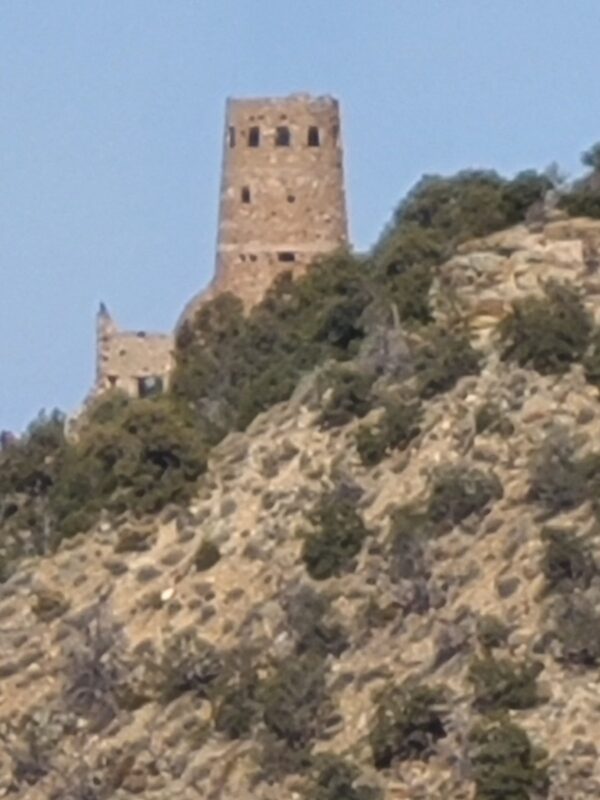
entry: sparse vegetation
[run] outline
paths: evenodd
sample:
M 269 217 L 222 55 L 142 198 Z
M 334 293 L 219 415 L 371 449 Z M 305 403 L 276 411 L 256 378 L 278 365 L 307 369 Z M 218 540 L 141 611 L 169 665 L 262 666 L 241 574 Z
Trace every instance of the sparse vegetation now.
M 416 355 L 415 366 L 418 391 L 421 398 L 427 399 L 452 389 L 461 377 L 478 374 L 480 369 L 480 356 L 472 347 L 466 335 L 445 330 L 434 328 L 427 335 Z
M 553 427 L 548 432 L 540 448 L 532 457 L 530 471 L 529 499 L 535 502 L 548 513 L 555 514 L 574 508 L 584 501 L 588 493 L 588 476 L 585 462 L 577 456 L 578 442 L 563 427 Z
M 560 650 L 560 659 L 569 664 L 592 668 L 600 664 L 600 617 L 596 610 L 588 599 L 578 595 L 565 597 L 553 610 L 553 633 L 558 642 Z
M 357 781 L 360 777 L 360 770 L 352 763 L 337 755 L 323 753 L 314 758 L 309 783 L 304 794 L 305 800 L 380 800 L 382 792 L 374 787 L 362 785 L 357 786 Z
M 480 658 L 473 659 L 469 669 L 468 679 L 472 683 L 474 691 L 474 705 L 480 712 L 489 713 L 495 711 L 525 709 L 533 707 L 539 702 L 536 681 L 538 675 L 543 668 L 540 662 L 517 663 L 507 659 L 497 659 L 488 654 Z
M 459 524 L 472 514 L 482 512 L 492 503 L 502 497 L 503 493 L 502 487 L 497 477 L 492 473 L 486 473 L 478 469 L 457 465 L 440 468 L 434 473 L 428 504 L 427 514 L 431 521 L 442 528 Z
M 380 462 L 389 451 L 406 448 L 410 442 L 419 432 L 419 422 L 421 414 L 419 405 L 415 403 L 397 402 L 390 401 L 384 405 L 384 412 L 378 423 L 372 426 L 361 426 L 356 435 L 356 445 L 359 456 L 364 466 L 372 466 Z
M 323 580 L 339 575 L 352 569 L 355 559 L 360 552 L 368 531 L 361 517 L 355 509 L 355 500 L 342 487 L 323 496 L 309 517 L 313 527 L 312 532 L 305 535 L 302 557 L 309 575 L 316 580 Z
M 323 658 L 329 655 L 339 657 L 348 645 L 348 635 L 333 613 L 330 601 L 322 594 L 315 591 L 309 586 L 302 585 L 285 599 L 284 606 L 287 624 L 295 639 L 295 650 L 300 656 L 309 653 Z
M 504 657 L 524 630 L 516 616 L 522 593 L 515 591 L 501 616 L 484 615 L 458 595 L 469 581 L 468 593 L 497 552 L 509 561 L 522 541 L 503 528 L 487 553 L 483 536 L 499 530 L 500 514 L 481 519 L 504 494 L 498 476 L 523 462 L 510 440 L 493 453 L 494 436 L 510 438 L 536 385 L 557 384 L 510 367 L 511 384 L 499 385 L 494 359 L 473 348 L 465 319 L 449 330 L 434 323 L 429 291 L 438 266 L 465 241 L 519 222 L 550 186 L 546 177 L 526 172 L 508 182 L 492 172 L 474 171 L 447 178 L 426 178 L 406 197 L 374 252 L 363 259 L 342 252 L 318 262 L 296 281 L 283 273 L 262 302 L 246 315 L 239 300 L 226 293 L 205 304 L 178 332 L 172 388 L 163 396 L 136 401 L 111 392 L 90 407 L 69 437 L 61 414 L 42 415 L 21 439 L 0 450 L 0 579 L 25 555 L 45 556 L 63 544 L 55 563 L 88 564 L 97 557 L 111 586 L 129 570 L 132 586 L 155 581 L 134 606 L 150 619 L 148 631 L 169 620 L 161 646 L 144 639 L 130 658 L 117 625 L 102 626 L 89 612 L 79 618 L 62 594 L 19 583 L 7 586 L 6 601 L 28 595 L 36 623 L 47 624 L 50 640 L 75 646 L 62 665 L 60 702 L 74 730 L 119 732 L 120 714 L 148 703 L 157 713 L 164 741 L 205 743 L 214 735 L 239 758 L 257 759 L 260 779 L 315 800 L 379 800 L 383 792 L 368 786 L 358 764 L 363 751 L 346 746 L 347 699 L 396 675 L 381 659 L 366 666 L 360 648 L 373 628 L 389 626 L 377 636 L 404 645 L 404 631 L 432 648 L 432 670 L 443 664 L 462 682 L 465 650 L 474 642 L 477 652 L 468 671 L 475 711 L 488 715 L 470 732 L 469 753 L 478 800 L 534 800 L 547 794 L 548 780 L 544 757 L 504 712 L 531 709 L 542 700 L 537 685 L 541 664 Z M 544 528 L 540 568 L 546 582 L 546 629 L 533 647 L 577 670 L 600 666 L 600 623 L 595 594 L 596 560 L 583 506 L 576 514 L 577 529 Z M 502 358 L 544 375 L 559 375 L 581 363 L 589 383 L 600 386 L 600 335 L 574 289 L 550 282 L 543 297 L 520 301 L 501 327 Z M 444 690 L 411 680 L 376 693 L 368 742 L 374 767 L 382 772 L 410 760 L 429 761 L 445 736 L 458 761 L 466 729 Z M 334 451 L 327 463 L 334 486 L 305 511 L 299 565 L 290 558 L 296 515 L 304 502 L 311 504 L 326 469 L 291 430 L 288 442 L 254 449 L 246 441 L 263 423 L 229 441 L 245 443 L 218 479 L 199 482 L 211 448 L 231 432 L 246 429 L 258 415 L 290 397 L 302 379 L 293 401 L 320 412 L 315 439 L 353 448 L 346 424 L 356 423 L 355 448 L 364 466 L 375 466 L 395 450 L 412 450 L 379 470 L 358 470 L 364 490 L 349 482 L 355 462 Z M 582 456 L 584 441 L 548 424 L 549 435 L 531 461 L 528 498 L 547 515 L 574 510 L 586 501 L 600 518 L 600 456 Z M 50 775 L 53 749 L 28 719 L 18 748 L 5 747 L 13 765 L 14 795 Z M 238 586 L 219 587 L 209 571 L 237 547 L 248 555 L 246 576 L 269 587 L 261 600 Z M 473 443 L 473 430 L 458 431 L 446 464 L 436 461 L 449 439 L 437 438 L 433 419 L 454 419 L 459 404 L 481 438 Z M 227 540 L 238 495 L 225 495 L 233 485 L 254 494 L 257 513 Z M 589 209 L 600 218 L 598 189 L 576 187 L 563 207 Z M 152 560 L 134 555 L 165 541 L 162 522 L 176 520 L 179 541 Z M 92 800 L 109 795 L 92 787 L 89 769 L 68 796 Z M 436 457 L 435 463 L 408 462 L 418 436 Z M 236 484 L 235 459 L 247 457 L 258 479 Z M 440 538 L 460 524 L 476 537 L 477 553 L 468 553 L 463 535 Z M 89 553 L 65 538 L 96 527 Z M 37 668 L 6 660 L 1 667 L 35 681 Z M 202 623 L 219 622 L 229 650 L 221 650 Z M 376 476 L 396 472 L 397 483 L 376 496 Z M 510 595 L 497 587 L 524 578 L 502 572 L 496 586 L 501 601 Z M 306 486 L 289 486 L 288 466 L 306 478 Z M 289 584 L 270 571 L 270 562 L 291 570 Z M 181 708 L 193 719 L 183 732 L 174 729 Z M 364 562 L 366 569 L 346 582 L 318 583 L 354 572 Z M 335 737 L 344 755 L 323 752 L 325 742 Z M 441 632 L 432 611 L 447 604 Z M 597 147 L 588 160 L 596 173 L 600 164 Z M 224 525 L 214 526 L 214 514 L 220 503 Z M 395 373 L 385 359 L 406 359 Z M 516 503 L 513 474 L 507 511 Z M 274 483 L 266 493 L 258 484 L 260 476 Z M 208 766 L 197 766 L 198 787 Z M 422 495 L 421 474 L 431 478 Z
M 293 751 L 299 751 L 309 746 L 320 731 L 323 722 L 330 710 L 330 702 L 327 694 L 325 678 L 325 665 L 322 658 L 310 653 L 278 664 L 261 685 L 259 691 L 259 698 L 262 707 L 263 721 L 270 733 Z
M 164 702 L 170 702 L 182 694 L 190 692 L 200 697 L 210 699 L 211 693 L 217 683 L 224 675 L 224 667 L 222 657 L 213 645 L 199 637 L 195 630 L 191 628 L 176 632 L 166 638 L 159 660 L 148 665 L 152 677 L 151 681 Z
M 545 288 L 545 297 L 530 297 L 515 303 L 512 313 L 500 323 L 500 334 L 503 344 L 502 358 L 514 361 L 523 367 L 530 367 L 543 374 L 563 373 L 575 362 L 582 360 L 588 346 L 592 330 L 592 322 L 576 290 L 570 286 L 549 282 Z
M 325 402 L 320 418 L 321 425 L 325 428 L 334 428 L 348 423 L 354 418 L 363 418 L 371 408 L 372 402 L 370 395 L 373 377 L 368 374 L 342 366 L 328 372 L 327 379 L 327 390 Z
M 531 800 L 535 797 L 546 797 L 549 785 L 546 761 L 546 754 L 532 745 L 526 732 L 522 728 L 503 717 L 492 719 L 484 719 L 473 728 L 469 736 L 470 746 L 470 756 L 476 788 L 475 800 Z
M 477 620 L 477 638 L 482 647 L 489 651 L 504 645 L 508 636 L 509 631 L 506 625 L 497 617 L 493 615 L 484 615 Z
M 542 570 L 547 582 L 548 591 L 570 592 L 577 588 L 587 589 L 592 579 L 597 572 L 595 561 L 592 553 L 582 543 L 574 533 L 554 528 L 545 528 L 542 532 L 542 539 L 545 545 L 545 549 L 542 561 Z
M 376 769 L 388 769 L 394 762 L 410 759 L 417 759 L 425 761 L 432 755 L 435 743 L 446 735 L 443 717 L 443 695 L 439 689 L 423 686 L 409 681 L 399 687 L 389 686 L 378 696 L 375 716 L 369 739 L 374 763 Z
M 478 407 L 475 413 L 475 429 L 477 434 L 498 434 L 503 437 L 508 437 L 514 433 L 514 426 L 496 403 L 489 401 Z

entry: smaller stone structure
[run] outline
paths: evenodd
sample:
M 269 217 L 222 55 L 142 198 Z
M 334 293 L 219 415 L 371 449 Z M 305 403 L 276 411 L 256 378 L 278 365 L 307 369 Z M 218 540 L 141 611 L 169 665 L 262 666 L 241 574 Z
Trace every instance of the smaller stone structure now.
M 158 334 L 143 332 L 122 331 L 115 323 L 104 304 L 101 304 L 97 318 L 97 371 L 93 397 L 113 388 L 119 389 L 133 397 L 145 397 L 162 393 L 168 386 L 174 362 L 174 336 L 167 334 Z

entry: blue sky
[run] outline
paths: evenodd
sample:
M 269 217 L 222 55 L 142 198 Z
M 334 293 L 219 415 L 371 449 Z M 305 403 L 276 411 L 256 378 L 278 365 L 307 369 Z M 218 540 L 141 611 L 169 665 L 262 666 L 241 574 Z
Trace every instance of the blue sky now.
M 451 172 L 466 166 L 490 166 L 507 173 L 556 161 L 572 174 L 578 171 L 579 153 L 600 137 L 599 49 L 600 5 L 596 0 L 245 0 L 0 0 L 0 428 L 20 429 L 42 408 L 75 409 L 92 383 L 94 366 L 94 314 L 101 299 L 126 327 L 170 330 L 187 298 L 210 280 L 213 267 L 224 102 L 227 96 L 283 94 L 301 90 L 336 94 L 342 101 L 351 227 L 354 244 L 363 250 L 375 240 L 400 198 L 424 172 Z

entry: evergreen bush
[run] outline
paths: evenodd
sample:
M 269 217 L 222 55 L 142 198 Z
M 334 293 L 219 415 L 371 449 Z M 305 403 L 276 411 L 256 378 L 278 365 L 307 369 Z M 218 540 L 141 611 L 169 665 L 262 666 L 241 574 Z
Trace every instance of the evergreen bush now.
M 399 687 L 389 686 L 378 696 L 374 721 L 369 737 L 374 766 L 378 769 L 388 769 L 394 762 L 415 759 L 426 761 L 432 754 L 437 741 L 446 736 L 442 707 L 443 697 L 441 690 L 417 684 L 412 681 L 408 681 Z
M 361 550 L 368 531 L 360 515 L 355 509 L 353 500 L 344 496 L 343 492 L 334 491 L 324 495 L 310 515 L 313 531 L 305 535 L 302 557 L 309 575 L 316 580 L 325 580 L 353 569 L 355 559 Z
M 577 291 L 572 287 L 550 281 L 545 288 L 545 297 L 532 296 L 516 302 L 511 313 L 500 324 L 500 336 L 503 344 L 502 359 L 514 361 L 523 367 L 530 367 L 542 374 L 563 374 L 574 362 L 581 361 L 587 349 L 592 331 L 592 320 L 584 307 Z
M 533 800 L 547 795 L 549 784 L 545 753 L 533 747 L 526 732 L 522 728 L 503 717 L 491 719 L 484 719 L 472 729 L 469 736 L 470 748 L 470 756 L 476 788 L 475 800 Z

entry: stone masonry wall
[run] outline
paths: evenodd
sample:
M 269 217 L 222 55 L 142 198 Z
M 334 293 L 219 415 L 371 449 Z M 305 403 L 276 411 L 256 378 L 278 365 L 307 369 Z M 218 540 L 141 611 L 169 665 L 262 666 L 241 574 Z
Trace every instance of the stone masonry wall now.
M 97 368 L 96 385 L 93 394 L 97 395 L 112 388 L 120 389 L 134 398 L 162 392 L 167 388 L 173 367 L 174 337 L 167 334 L 153 334 L 142 332 L 121 331 L 114 322 L 105 307 L 101 306 L 97 321 Z
M 184 312 L 183 319 L 189 318 L 203 301 L 221 291 L 231 291 L 242 299 L 247 308 L 260 300 L 277 275 L 284 271 L 300 274 L 317 257 L 348 245 L 348 235 L 339 103 L 331 97 L 314 97 L 301 94 L 279 99 L 229 100 L 227 104 L 215 278 L 209 290 L 193 300 Z
M 330 97 L 313 98 L 306 95 L 294 95 L 284 99 L 230 100 L 227 105 L 215 288 L 235 292 L 249 305 L 259 300 L 278 273 L 288 269 L 300 273 L 315 257 L 348 244 L 348 235 L 344 185 L 340 114 L 338 102 Z

